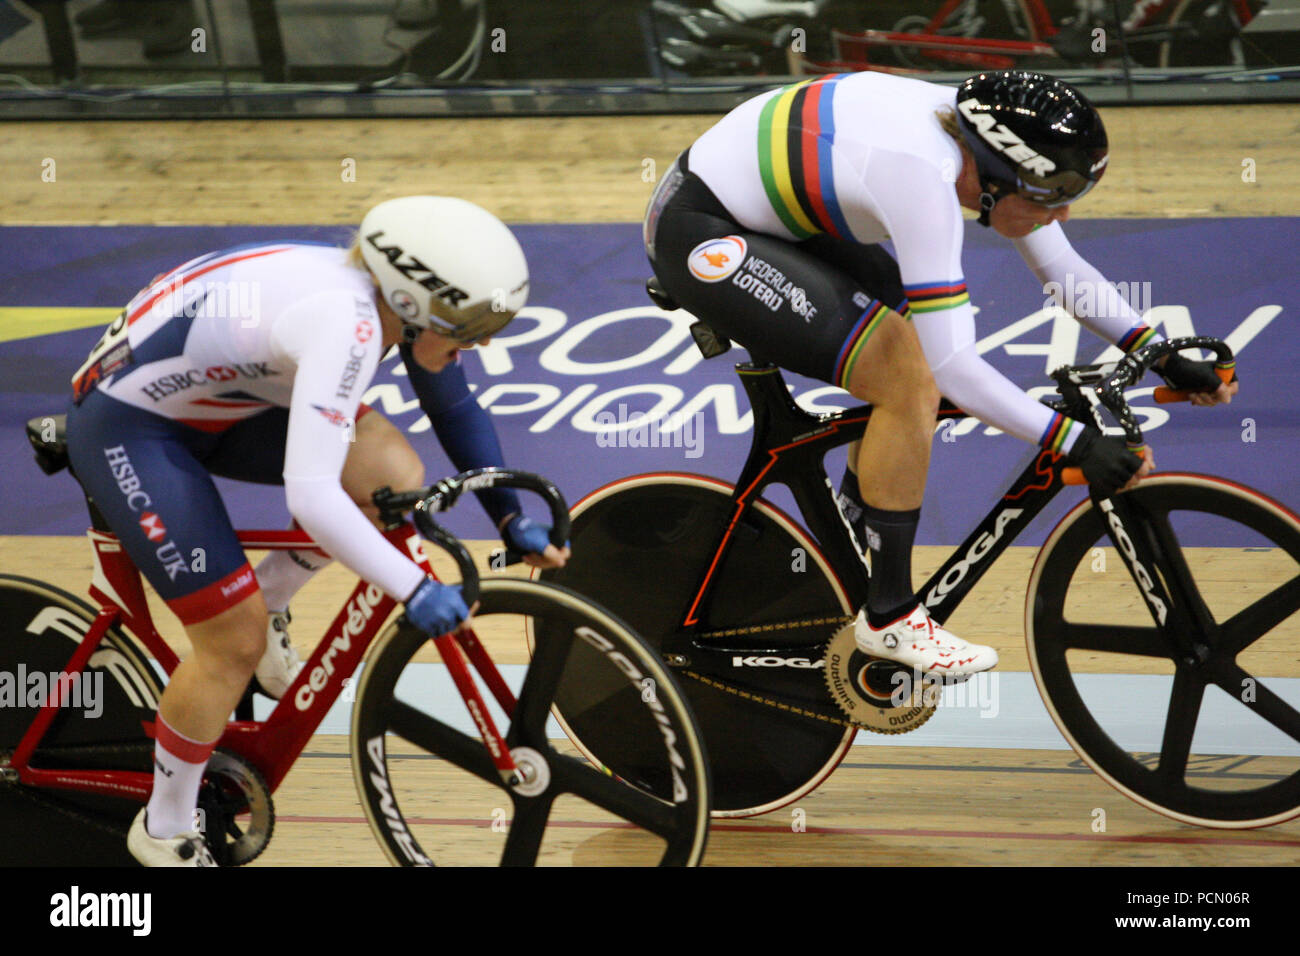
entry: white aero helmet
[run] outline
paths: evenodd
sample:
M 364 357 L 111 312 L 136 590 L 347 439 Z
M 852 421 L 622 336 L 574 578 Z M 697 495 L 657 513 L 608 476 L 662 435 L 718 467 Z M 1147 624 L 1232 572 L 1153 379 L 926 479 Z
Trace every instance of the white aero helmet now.
M 506 225 L 481 207 L 459 198 L 438 196 L 410 196 L 384 201 L 367 212 L 360 229 L 360 243 L 364 262 L 379 283 L 383 299 L 408 327 L 408 335 L 427 328 L 465 342 L 477 341 L 505 327 L 526 301 L 529 283 L 528 268 L 521 246 Z

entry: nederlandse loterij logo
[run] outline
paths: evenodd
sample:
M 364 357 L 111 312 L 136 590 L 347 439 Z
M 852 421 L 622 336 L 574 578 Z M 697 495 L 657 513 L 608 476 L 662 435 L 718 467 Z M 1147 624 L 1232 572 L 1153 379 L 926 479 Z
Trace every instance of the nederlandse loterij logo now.
M 743 238 L 733 235 L 703 242 L 695 247 L 688 256 L 687 266 L 691 274 L 700 281 L 709 282 L 717 282 L 725 279 L 734 273 L 743 263 L 747 252 L 747 244 Z

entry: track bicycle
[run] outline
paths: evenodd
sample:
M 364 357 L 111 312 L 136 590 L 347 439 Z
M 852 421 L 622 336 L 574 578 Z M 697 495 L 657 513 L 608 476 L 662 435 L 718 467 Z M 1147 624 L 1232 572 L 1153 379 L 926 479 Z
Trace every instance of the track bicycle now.
M 643 831 L 631 847 L 620 844 L 617 862 L 698 865 L 706 845 L 709 811 L 708 766 L 688 703 L 665 665 L 616 617 L 563 587 L 508 577 L 480 578 L 466 548 L 432 519 L 467 491 L 510 486 L 541 494 L 552 511 L 552 543 L 567 539 L 567 506 L 554 484 L 523 472 L 494 468 L 473 470 L 408 493 L 381 489 L 373 496 L 389 542 L 434 573 L 420 546 L 420 534 L 450 554 L 459 569 L 466 605 L 480 604 L 473 623 L 481 629 L 499 621 L 532 628 L 534 654 L 516 692 L 470 626 L 432 640 L 400 616 L 389 623 L 397 602 L 368 582 L 358 581 L 296 679 L 265 720 L 253 720 L 246 696 L 207 766 L 199 800 L 203 832 L 219 865 L 247 864 L 267 848 L 275 823 L 273 795 L 364 657 L 350 723 L 352 773 L 369 825 L 391 863 L 430 866 L 446 825 L 474 825 L 476 821 L 438 819 L 446 776 L 429 786 L 430 757 L 470 775 L 493 802 L 503 838 L 490 846 L 502 865 L 533 865 L 556 814 L 556 798 L 582 800 L 617 820 L 610 827 Z M 0 710 L 0 862 L 11 865 L 132 864 L 125 843 L 128 826 L 152 790 L 153 721 L 163 682 L 145 652 L 169 675 L 179 661 L 154 626 L 138 572 L 88 496 L 95 564 L 89 604 L 35 579 L 0 574 L 0 663 L 20 692 Z M 610 738 L 619 739 L 620 774 L 556 749 L 546 727 L 557 685 L 582 687 L 581 703 L 569 698 L 578 720 L 608 721 Z M 458 730 L 437 707 L 439 695 L 424 662 L 432 645 L 459 693 L 478 736 Z M 68 466 L 61 419 L 30 421 L 27 431 L 43 470 L 51 474 Z M 241 531 L 238 538 L 247 549 L 310 548 L 312 540 L 302 531 Z M 80 690 L 98 685 L 91 708 Z M 45 693 L 22 694 L 40 684 Z
M 810 793 L 836 768 L 860 729 L 893 735 L 916 729 L 933 715 L 939 699 L 897 665 L 858 652 L 849 623 L 866 598 L 870 571 L 823 468 L 823 455 L 862 436 L 872 407 L 815 415 L 796 406 L 776 366 L 748 363 L 736 366 L 754 413 L 751 451 L 736 483 L 690 474 L 658 473 L 627 477 L 594 491 L 572 509 L 573 560 L 539 576 L 592 597 L 630 623 L 679 675 L 704 733 L 711 760 L 715 817 L 739 817 L 771 811 Z M 1277 823 L 1300 814 L 1300 716 L 1294 691 L 1289 702 L 1262 673 L 1293 665 L 1300 627 L 1300 518 L 1263 494 L 1224 479 L 1185 472 L 1146 477 L 1136 489 L 1107 498 L 1094 492 L 1061 519 L 1040 550 L 1028 583 L 1024 619 L 1030 669 L 1049 714 L 1075 752 L 1108 783 L 1142 805 L 1185 823 L 1238 829 Z M 1004 495 L 917 592 L 936 621 L 945 621 L 1010 544 L 1066 485 L 1084 480 L 1060 455 L 1044 450 L 1035 453 Z M 1108 409 L 1136 448 L 1143 436 L 1124 393 L 1161 356 L 1192 347 L 1212 350 L 1224 380 L 1231 376 L 1232 353 L 1220 340 L 1198 337 L 1145 346 L 1115 364 L 1066 367 L 1052 374 L 1060 396 L 1048 405 L 1078 420 L 1103 422 L 1099 410 Z M 575 713 L 562 693 L 556 700 L 567 730 L 581 749 L 589 738 L 617 774 L 617 744 Z M 1262 733 L 1258 773 L 1202 773 L 1204 753 L 1245 754 Z M 808 530 L 760 496 L 773 482 L 789 488 Z M 707 358 L 730 346 L 701 322 L 692 329 Z M 652 298 L 666 310 L 677 306 L 652 285 Z M 965 417 L 945 401 L 939 419 Z M 1158 401 L 1186 397 L 1157 388 Z

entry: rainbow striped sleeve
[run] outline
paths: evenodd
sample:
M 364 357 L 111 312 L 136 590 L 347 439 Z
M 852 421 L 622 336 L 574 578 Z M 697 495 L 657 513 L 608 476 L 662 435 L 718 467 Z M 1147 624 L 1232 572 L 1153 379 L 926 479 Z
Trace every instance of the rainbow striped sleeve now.
M 1054 413 L 1048 425 L 1040 437 L 1039 444 L 1047 450 L 1063 454 L 1071 448 L 1074 442 L 1082 431 L 1083 426 L 1078 422 L 1058 412 Z
M 964 279 L 959 279 L 955 281 L 924 283 L 903 286 L 912 313 L 923 314 L 958 307 L 969 302 L 969 297 Z
M 833 171 L 833 147 L 835 132 L 833 102 L 836 86 L 845 75 L 833 75 L 807 81 L 785 88 L 763 105 L 758 124 L 758 162 L 761 180 L 768 199 L 781 221 L 800 240 L 821 233 L 828 233 L 838 238 L 853 239 L 836 194 Z
M 1155 330 L 1143 324 L 1139 324 L 1130 330 L 1121 338 L 1117 344 L 1124 352 L 1129 353 L 1149 343 L 1156 335 Z

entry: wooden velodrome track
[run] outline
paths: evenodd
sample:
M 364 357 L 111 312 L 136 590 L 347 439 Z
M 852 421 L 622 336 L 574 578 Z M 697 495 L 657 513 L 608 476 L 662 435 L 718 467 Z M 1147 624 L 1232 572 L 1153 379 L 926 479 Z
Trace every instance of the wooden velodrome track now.
M 373 201 L 403 193 L 448 192 L 484 204 L 510 221 L 636 221 L 652 186 L 642 180 L 643 159 L 653 158 L 660 168 L 714 120 L 710 116 L 440 120 L 91 123 L 7 123 L 0 141 L 0 194 L 7 224 L 354 224 Z M 1111 790 L 1069 751 L 895 747 L 853 747 L 844 765 L 816 791 L 798 802 L 806 832 L 795 832 L 791 810 L 714 826 L 706 863 L 739 865 L 1125 865 L 1286 865 L 1300 859 L 1300 821 L 1251 832 L 1199 830 L 1157 816 Z M 1082 217 L 1293 216 L 1300 208 L 1300 180 L 1293 165 L 1300 139 L 1293 106 L 1114 108 L 1104 111 L 1114 150 L 1106 182 L 1074 211 Z M 385 862 L 357 802 L 344 737 L 317 736 L 275 797 L 279 815 L 272 845 L 256 865 L 365 865 Z M 998 647 L 1002 673 L 1028 670 L 1023 645 L 1023 592 L 1034 550 L 1019 548 L 999 563 L 952 620 L 953 630 Z M 428 789 L 448 802 L 436 815 L 445 822 L 419 835 L 437 862 L 478 862 L 502 837 L 490 827 L 500 800 L 492 791 L 476 792 L 436 761 L 428 761 Z M 82 595 L 91 568 L 84 538 L 0 537 L 0 570 L 34 575 Z M 636 840 L 625 831 L 596 826 L 590 807 L 560 805 L 556 862 L 636 861 Z M 304 657 L 352 583 L 347 573 L 333 566 L 294 601 L 294 636 Z M 1297 678 L 1297 634 L 1273 635 L 1261 673 Z M 522 663 L 527 657 L 520 633 L 484 634 L 498 663 Z M 186 644 L 175 619 L 155 601 L 156 619 L 182 655 Z M 915 563 L 918 582 L 938 564 L 943 549 L 919 549 Z M 1238 554 L 1229 552 L 1210 556 L 1230 585 Z M 39 181 L 44 156 L 58 159 L 57 184 Z M 356 160 L 356 183 L 339 181 L 344 158 Z M 1242 159 L 1256 160 L 1256 182 L 1242 183 Z M 1106 832 L 1092 831 L 1097 807 L 1107 812 Z

